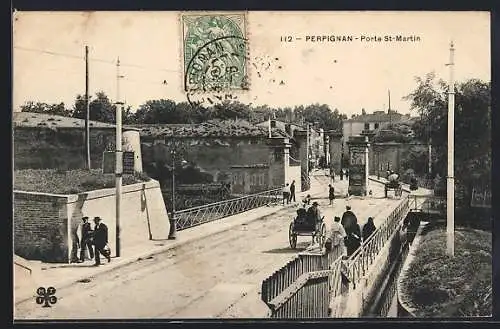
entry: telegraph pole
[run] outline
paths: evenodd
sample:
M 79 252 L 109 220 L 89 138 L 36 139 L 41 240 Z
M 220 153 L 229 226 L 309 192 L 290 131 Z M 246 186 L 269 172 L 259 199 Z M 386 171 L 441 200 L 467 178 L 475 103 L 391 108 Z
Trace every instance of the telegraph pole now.
M 85 83 L 85 102 L 86 106 L 85 127 L 85 143 L 86 165 L 88 170 L 92 169 L 91 168 L 90 155 L 90 129 L 89 125 L 90 115 L 89 89 L 89 71 L 88 50 L 88 46 L 85 46 L 85 62 L 86 66 Z
M 391 103 L 390 94 L 390 90 L 388 90 L 388 111 L 390 124 L 392 123 L 391 116 Z
M 122 184 L 123 163 L 122 142 L 122 111 L 123 103 L 120 96 L 120 79 L 124 77 L 120 73 L 120 61 L 118 57 L 116 66 L 117 68 L 117 91 L 116 114 L 116 133 L 115 158 L 116 162 L 115 166 L 116 188 L 116 254 L 119 258 L 121 254 L 120 228 L 121 206 Z
M 448 133 L 448 152 L 447 185 L 447 252 L 449 256 L 454 256 L 454 109 L 455 105 L 454 78 L 454 45 L 452 40 L 450 47 L 450 60 L 448 64 L 450 68 L 450 72 L 448 94 L 448 125 L 447 129 Z

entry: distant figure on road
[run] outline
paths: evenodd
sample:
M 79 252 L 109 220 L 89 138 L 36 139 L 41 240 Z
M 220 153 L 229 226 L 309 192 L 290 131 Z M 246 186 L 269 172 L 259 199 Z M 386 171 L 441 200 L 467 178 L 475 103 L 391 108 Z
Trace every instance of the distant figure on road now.
M 418 189 L 418 182 L 415 176 L 413 174 L 410 179 L 410 190 L 412 190 L 413 191 Z
M 349 176 L 349 171 L 350 170 L 346 169 L 345 174 L 346 180 L 348 180 Z
M 87 248 L 89 250 L 89 254 L 91 261 L 94 257 L 94 252 L 92 244 L 92 236 L 93 232 L 91 226 L 91 225 L 88 221 L 89 218 L 86 216 L 82 217 L 82 221 L 79 225 L 77 231 L 78 239 L 80 247 L 80 257 L 79 262 L 85 262 L 86 250 Z
M 363 227 L 362 234 L 364 242 L 365 241 L 371 236 L 376 229 L 376 228 L 373 221 L 373 217 L 369 217 L 366 224 Z
M 305 207 L 305 206 L 310 204 L 311 198 L 310 194 L 308 194 L 302 201 L 304 209 Z
M 290 192 L 289 201 L 291 202 L 293 199 L 293 202 L 296 202 L 295 189 L 295 180 L 293 180 L 290 186 Z
M 398 183 L 399 177 L 400 176 L 393 171 L 391 171 L 389 177 L 388 175 L 388 180 L 390 184 L 393 184 Z
M 340 171 L 340 180 L 343 180 L 344 174 L 344 172 L 342 168 Z
M 288 205 L 290 201 L 290 188 L 288 183 L 286 183 L 285 188 L 284 186 L 282 191 L 283 193 L 283 205 L 285 205 L 285 200 Z
M 94 221 L 95 225 L 94 230 L 94 234 L 95 258 L 95 266 L 100 266 L 100 254 L 106 257 L 109 263 L 111 261 L 110 254 L 107 250 L 109 250 L 108 243 L 108 230 L 107 226 L 103 223 L 101 223 L 101 217 L 94 217 Z
M 327 236 L 326 242 L 325 245 L 327 251 L 331 251 L 333 248 L 340 247 L 343 243 L 343 242 L 347 235 L 345 231 L 343 226 L 340 223 L 340 217 L 336 216 L 335 216 L 330 230 Z
M 330 183 L 329 185 L 329 205 L 332 205 L 333 200 L 335 199 L 334 192 L 334 188 Z

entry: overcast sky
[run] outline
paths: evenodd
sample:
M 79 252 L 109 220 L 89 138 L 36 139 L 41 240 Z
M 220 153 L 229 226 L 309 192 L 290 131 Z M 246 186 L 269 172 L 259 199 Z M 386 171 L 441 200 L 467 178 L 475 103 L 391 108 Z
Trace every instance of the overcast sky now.
M 391 92 L 391 107 L 402 113 L 409 113 L 409 104 L 401 99 L 415 88 L 414 77 L 434 71 L 442 78 L 448 78 L 449 44 L 452 38 L 455 43 L 455 76 L 458 81 L 473 78 L 490 81 L 490 16 L 487 12 L 248 12 L 246 28 L 250 51 L 250 62 L 258 58 L 278 59 L 269 70 L 258 75 L 252 63 L 248 63 L 251 84 L 248 92 L 238 95 L 241 101 L 257 105 L 288 106 L 324 103 L 347 114 L 360 113 L 362 107 L 369 113 L 388 106 L 388 88 Z M 134 109 L 147 100 L 163 98 L 185 101 L 187 96 L 183 93 L 182 32 L 178 12 L 96 12 L 92 13 L 36 12 L 17 12 L 14 23 L 13 101 L 15 112 L 26 101 L 73 104 L 76 95 L 85 93 L 85 76 L 84 45 L 90 45 L 90 93 L 103 90 L 114 101 L 117 94 L 115 61 L 119 55 L 122 65 L 121 95 L 124 101 Z M 404 35 L 421 37 L 419 42 L 363 42 L 358 39 L 351 42 L 305 42 L 306 35 L 315 36 L 331 35 L 366 36 Z M 303 39 L 289 43 L 280 42 L 280 37 L 289 35 Z

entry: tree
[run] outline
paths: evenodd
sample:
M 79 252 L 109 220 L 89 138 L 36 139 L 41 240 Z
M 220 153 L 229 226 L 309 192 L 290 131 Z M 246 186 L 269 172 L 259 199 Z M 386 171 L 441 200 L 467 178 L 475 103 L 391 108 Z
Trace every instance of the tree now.
M 333 112 L 328 105 L 324 104 L 321 105 L 317 104 L 313 104 L 306 107 L 296 107 L 294 112 L 297 117 L 303 117 L 306 122 L 313 123 L 317 123 L 319 127 L 328 130 L 342 130 L 342 120 L 348 118 L 344 115 L 341 115 L 336 108 Z
M 102 122 L 115 123 L 116 105 L 111 102 L 107 95 L 103 92 L 98 92 L 95 99 L 90 102 L 89 107 L 89 114 L 90 120 Z M 74 106 L 73 117 L 81 119 L 86 119 L 86 107 L 85 96 L 77 95 Z
M 38 102 L 36 103 L 30 101 L 20 106 L 22 112 L 38 113 L 55 115 L 66 116 L 72 116 L 72 111 L 66 108 L 64 103 L 62 102 L 58 104 L 51 104 Z
M 472 79 L 455 85 L 455 139 L 454 152 L 455 164 L 454 173 L 457 186 L 470 192 L 472 186 L 479 185 L 488 185 L 491 180 L 491 97 L 491 83 L 476 79 Z M 417 89 L 404 98 L 411 101 L 411 108 L 417 111 L 420 116 L 413 128 L 417 137 L 426 142 L 431 138 L 434 153 L 433 162 L 434 174 L 438 173 L 442 178 L 447 176 L 447 104 L 448 100 L 447 92 L 448 88 L 444 80 L 437 80 L 434 73 L 429 73 L 423 78 L 416 78 Z

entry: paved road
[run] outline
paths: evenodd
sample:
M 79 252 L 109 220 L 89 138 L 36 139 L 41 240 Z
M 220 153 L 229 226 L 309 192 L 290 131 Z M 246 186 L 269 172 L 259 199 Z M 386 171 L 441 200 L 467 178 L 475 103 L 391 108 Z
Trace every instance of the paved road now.
M 52 308 L 42 308 L 32 300 L 16 305 L 15 318 L 59 319 L 150 318 L 229 317 L 262 317 L 268 308 L 259 300 L 259 287 L 264 279 L 309 245 L 310 237 L 299 237 L 298 250 L 290 250 L 288 240 L 288 226 L 295 213 L 295 208 L 286 208 L 275 214 L 218 234 L 213 235 L 203 240 L 183 245 L 177 248 L 90 279 L 88 283 L 78 283 L 71 287 L 57 291 L 58 302 Z M 362 224 L 369 215 L 375 216 L 375 222 L 377 226 L 399 201 L 380 198 L 371 198 L 367 200 L 353 198 L 349 202 Z M 347 200 L 337 199 L 334 206 L 328 206 L 328 199 L 319 199 L 328 225 L 334 215 L 341 215 Z M 345 182 L 336 183 L 338 192 L 342 193 L 346 190 Z M 383 194 L 382 187 L 373 187 L 375 196 Z

